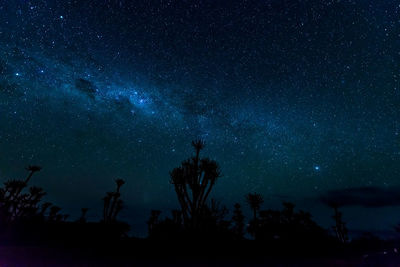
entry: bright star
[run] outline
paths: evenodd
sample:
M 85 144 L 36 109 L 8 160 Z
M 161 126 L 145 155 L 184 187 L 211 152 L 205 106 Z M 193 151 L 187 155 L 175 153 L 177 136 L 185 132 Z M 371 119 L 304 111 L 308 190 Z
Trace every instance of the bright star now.
M 320 170 L 320 166 L 314 166 L 314 170 L 319 171 Z

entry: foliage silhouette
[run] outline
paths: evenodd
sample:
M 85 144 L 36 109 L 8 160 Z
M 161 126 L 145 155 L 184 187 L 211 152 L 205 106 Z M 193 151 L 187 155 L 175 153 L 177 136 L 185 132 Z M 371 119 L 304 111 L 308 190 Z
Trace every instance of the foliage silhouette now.
M 348 241 L 348 230 L 347 230 L 345 222 L 343 222 L 342 217 L 342 213 L 338 210 L 338 206 L 337 204 L 333 204 L 331 205 L 334 211 L 334 215 L 332 216 L 333 220 L 334 218 L 335 224 L 332 228 L 333 229 L 337 239 L 342 243 L 347 243 Z
M 168 217 L 161 221 L 160 217 L 161 211 L 157 210 L 152 210 L 149 220 L 147 221 L 148 227 L 148 233 L 149 239 L 164 240 L 175 240 L 182 239 L 184 235 L 183 230 L 183 224 L 181 213 L 181 211 L 176 210 L 172 210 L 172 219 Z
M 117 216 L 122 209 L 123 207 L 123 202 L 120 198 L 121 194 L 120 193 L 120 189 L 125 183 L 125 181 L 121 179 L 116 179 L 115 181 L 116 185 L 116 189 L 115 192 L 107 192 L 105 197 L 103 199 L 104 203 L 103 212 L 103 222 L 106 223 L 112 223 L 116 222 L 117 218 Z
M 364 236 L 360 239 L 349 241 L 347 229 L 337 205 L 333 205 L 335 225 L 333 227 L 335 237 L 314 222 L 310 213 L 295 209 L 295 205 L 284 201 L 282 210 L 262 209 L 263 197 L 256 193 L 247 194 L 245 200 L 251 210 L 250 221 L 246 220 L 240 204 L 236 202 L 231 215 L 226 207 L 214 199 L 210 198 L 210 194 L 221 173 L 216 162 L 206 158 L 200 158 L 200 153 L 204 146 L 203 141 L 192 141 L 195 155 L 182 163 L 180 167 L 173 169 L 170 174 L 172 183 L 176 192 L 181 210 L 172 210 L 170 217 L 161 218 L 161 210 L 152 210 L 147 222 L 149 237 L 146 244 L 134 238 L 128 238 L 129 225 L 118 220 L 118 216 L 123 207 L 121 197 L 121 188 L 126 182 L 120 178 L 115 180 L 115 191 L 107 192 L 103 200 L 103 207 L 99 204 L 103 216 L 95 222 L 88 222 L 86 217 L 88 209 L 82 208 L 80 217 L 73 221 L 67 221 L 68 215 L 60 214 L 61 208 L 48 202 L 41 202 L 46 193 L 41 188 L 27 185 L 32 181 L 34 174 L 40 171 L 41 167 L 32 165 L 27 167 L 28 175 L 24 180 L 8 180 L 0 190 L 0 244 L 7 242 L 25 242 L 24 245 L 64 245 L 113 248 L 117 250 L 125 246 L 131 246 L 139 250 L 141 245 L 148 244 L 148 255 L 154 255 L 157 251 L 152 246 L 161 240 L 167 241 L 168 246 L 164 255 L 181 257 L 198 253 L 204 256 L 209 253 L 221 256 L 220 243 L 232 250 L 225 256 L 231 259 L 241 254 L 263 255 L 267 250 L 270 254 L 276 253 L 285 256 L 289 253 L 314 253 L 320 251 L 327 253 L 337 252 L 344 253 L 357 251 L 357 253 L 387 247 L 391 245 L 371 235 Z M 256 240 L 246 239 L 244 231 L 248 222 L 247 230 Z M 169 246 L 174 241 L 178 241 L 178 246 Z M 205 240 L 208 247 L 202 246 Z
M 253 214 L 253 218 L 250 222 L 248 228 L 248 232 L 255 238 L 256 238 L 259 221 L 258 220 L 258 216 L 257 216 L 261 206 L 264 202 L 263 198 L 260 194 L 256 193 L 250 193 L 246 195 L 246 201 L 252 210 Z
M 296 213 L 294 209 L 295 205 L 289 202 L 283 202 L 283 210 L 274 210 L 270 209 L 266 210 L 261 210 L 260 212 L 259 218 L 257 218 L 257 224 L 253 224 L 255 229 L 252 229 L 256 240 L 258 240 L 291 244 L 318 242 L 327 238 L 326 232 L 312 220 L 310 213 L 301 210 Z
M 210 203 L 205 207 L 200 222 L 201 228 L 194 229 L 185 227 L 183 223 L 181 211 L 176 210 L 172 210 L 172 218 L 160 219 L 160 211 L 152 210 L 149 220 L 147 221 L 149 233 L 149 238 L 161 240 L 175 240 L 190 239 L 191 241 L 198 240 L 212 239 L 213 240 L 230 240 L 237 239 L 231 226 L 231 222 L 225 218 L 228 212 L 227 208 L 214 199 L 211 199 Z
M 203 221 L 207 211 L 207 199 L 218 178 L 222 176 L 217 162 L 209 159 L 210 158 L 200 158 L 200 153 L 206 144 L 202 140 L 197 140 L 192 142 L 196 155 L 182 162 L 181 166 L 174 169 L 170 172 L 171 182 L 174 186 L 175 191 L 180 205 L 185 228 L 194 230 L 199 229 L 203 226 L 201 224 Z
M 252 194 L 250 193 L 246 195 L 246 200 L 248 204 L 251 208 L 253 212 L 253 219 L 256 220 L 257 220 L 257 214 L 260 208 L 264 201 L 262 196 L 260 194 L 254 193 Z
M 44 203 L 40 208 L 40 203 L 45 194 L 42 188 L 33 186 L 28 189 L 28 184 L 34 173 L 39 172 L 42 168 L 38 166 L 28 166 L 26 169 L 29 173 L 25 180 L 9 180 L 4 183 L 4 187 L 0 189 L 0 200 L 1 222 L 2 224 L 25 220 L 33 219 L 50 220 L 48 221 L 57 220 L 61 220 L 65 217 L 57 212 L 61 211 L 50 203 Z M 51 207 L 50 212 L 46 218 L 46 212 L 50 206 Z

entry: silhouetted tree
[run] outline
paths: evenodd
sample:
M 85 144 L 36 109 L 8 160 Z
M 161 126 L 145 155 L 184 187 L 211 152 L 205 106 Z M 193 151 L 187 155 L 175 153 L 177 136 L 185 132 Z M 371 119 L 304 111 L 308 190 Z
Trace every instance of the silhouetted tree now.
M 19 220 L 33 217 L 38 215 L 39 208 L 39 204 L 41 200 L 45 193 L 41 188 L 37 187 L 30 187 L 27 193 L 22 193 L 27 187 L 30 180 L 35 172 L 41 171 L 41 167 L 37 166 L 29 166 L 25 169 L 29 171 L 27 178 L 23 181 L 19 180 L 9 180 L 4 183 L 4 187 L 0 189 L 0 204 L 1 218 L 2 222 L 11 222 Z
M 262 196 L 260 194 L 254 193 L 255 194 L 248 193 L 250 194 L 246 195 L 246 200 L 249 205 L 253 211 L 253 219 L 256 220 L 257 220 L 257 214 L 261 206 L 264 201 Z
M 116 185 L 116 189 L 115 192 L 107 192 L 105 197 L 103 199 L 104 203 L 103 210 L 103 219 L 104 223 L 109 223 L 116 222 L 116 220 L 117 216 L 122 209 L 123 207 L 123 202 L 120 198 L 121 194 L 120 193 L 120 189 L 125 183 L 125 181 L 121 179 L 116 179 L 115 181 Z
M 234 225 L 233 226 L 233 231 L 236 236 L 241 239 L 242 237 L 243 239 L 244 231 L 244 226 L 245 226 L 244 222 L 244 218 L 245 218 L 242 212 L 241 207 L 239 203 L 234 204 L 234 208 L 232 220 Z
M 214 161 L 207 158 L 200 158 L 200 153 L 204 146 L 204 142 L 200 140 L 191 142 L 196 155 L 185 161 L 183 161 L 180 167 L 174 169 L 170 172 L 171 182 L 174 186 L 181 209 L 185 227 L 191 229 L 195 229 L 199 228 L 207 205 L 207 200 L 211 191 L 217 180 L 221 175 L 218 164 Z
M 338 206 L 337 204 L 333 204 L 331 205 L 334 211 L 334 215 L 331 217 L 333 218 L 335 222 L 335 226 L 332 227 L 335 233 L 338 240 L 342 243 L 346 243 L 348 240 L 348 231 L 345 222 L 343 222 L 342 217 L 342 213 L 338 210 Z
M 262 196 L 260 194 L 256 193 L 250 193 L 246 195 L 246 201 L 252 210 L 253 212 L 253 219 L 249 222 L 248 231 L 255 239 L 257 239 L 257 235 L 259 228 L 259 223 L 258 216 L 257 216 L 261 206 L 264 201 Z

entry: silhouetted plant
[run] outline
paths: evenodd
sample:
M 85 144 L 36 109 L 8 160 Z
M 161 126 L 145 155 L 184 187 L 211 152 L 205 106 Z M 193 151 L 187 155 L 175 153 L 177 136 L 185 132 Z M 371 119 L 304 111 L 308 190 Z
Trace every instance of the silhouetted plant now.
M 34 173 L 40 171 L 42 167 L 36 166 L 29 166 L 25 169 L 29 171 L 27 178 L 23 181 L 17 180 L 9 180 L 4 183 L 4 187 L 0 189 L 0 205 L 2 222 L 11 222 L 36 216 L 38 215 L 39 207 L 39 203 L 45 194 L 45 193 L 41 188 L 37 187 L 33 187 L 29 188 L 28 192 L 24 193 L 23 194 L 23 190 L 27 188 L 28 184 Z
M 242 237 L 243 239 L 244 231 L 244 226 L 245 226 L 244 222 L 244 218 L 245 218 L 242 212 L 241 207 L 239 203 L 236 203 L 234 206 L 233 217 L 232 216 L 233 226 L 233 231 L 236 236 L 241 239 Z
M 217 180 L 221 175 L 218 164 L 214 161 L 207 158 L 200 159 L 200 153 L 204 146 L 204 142 L 200 140 L 197 140 L 192 142 L 195 152 L 195 156 L 185 161 L 183 161 L 180 167 L 174 169 L 170 172 L 171 182 L 174 186 L 181 209 L 185 227 L 191 229 L 195 229 L 199 228 L 207 205 L 207 200 L 211 191 Z
M 253 219 L 256 220 L 257 220 L 257 214 L 260 208 L 264 201 L 262 196 L 261 195 L 257 193 L 253 193 L 253 194 L 250 193 L 246 195 L 246 200 L 253 212 Z
M 111 223 L 116 222 L 117 218 L 117 216 L 122 209 L 123 207 L 123 202 L 120 198 L 121 194 L 120 193 L 120 189 L 125 183 L 125 181 L 121 179 L 116 179 L 115 181 L 116 185 L 116 189 L 115 192 L 107 192 L 105 197 L 103 199 L 104 203 L 103 210 L 103 222 L 106 223 Z
M 348 239 L 348 231 L 345 222 L 343 222 L 342 217 L 342 213 L 338 210 L 338 206 L 337 204 L 333 204 L 331 205 L 334 211 L 334 215 L 331 217 L 333 218 L 335 222 L 335 226 L 331 227 L 334 231 L 338 240 L 342 243 L 347 243 Z
M 295 204 L 284 202 L 283 205 L 284 206 L 283 210 L 261 210 L 258 220 L 258 226 L 256 230 L 256 239 L 263 240 L 278 241 L 290 244 L 296 242 L 305 243 L 309 243 L 314 240 L 321 240 L 324 236 L 325 233 L 323 229 L 318 226 L 311 218 L 310 214 L 301 210 L 297 212 L 294 211 Z
M 210 204 L 205 207 L 205 211 L 203 217 L 203 224 L 206 226 L 204 230 L 208 231 L 207 235 L 216 238 L 222 235 L 227 235 L 231 233 L 230 228 L 231 222 L 225 219 L 229 211 L 225 206 L 220 204 L 221 203 L 215 200 L 216 199 L 211 199 Z
M 258 216 L 257 216 L 261 206 L 264 201 L 262 196 L 260 194 L 256 193 L 250 193 L 246 195 L 246 201 L 252 210 L 253 214 L 253 219 L 249 222 L 248 231 L 253 237 L 257 239 L 257 235 L 259 226 Z
M 178 240 L 184 236 L 182 229 L 183 230 L 181 211 L 177 210 L 172 210 L 172 219 L 168 218 L 168 217 L 163 220 L 159 218 L 161 211 L 156 210 L 152 210 L 149 220 L 147 221 L 148 227 L 149 232 L 148 233 L 149 238 L 153 239 L 164 240 Z

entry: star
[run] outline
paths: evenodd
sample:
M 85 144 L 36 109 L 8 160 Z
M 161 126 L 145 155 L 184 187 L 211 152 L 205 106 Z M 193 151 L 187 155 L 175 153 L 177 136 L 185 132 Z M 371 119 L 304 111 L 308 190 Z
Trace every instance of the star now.
M 234 18 L 238 8 L 221 4 L 218 18 L 214 18 L 212 7 L 196 7 L 196 15 L 208 19 L 196 21 L 186 20 L 193 10 L 178 3 L 164 15 L 164 4 L 143 10 L 134 8 L 134 2 L 127 4 L 128 12 L 123 12 L 109 1 L 86 1 L 83 9 L 69 1 L 44 0 L 40 1 L 21 1 L 0 10 L 5 26 L 0 28 L 0 122 L 1 128 L 0 152 L 11 156 L 0 158 L 0 167 L 26 164 L 26 162 L 10 162 L 24 153 L 36 152 L 35 160 L 67 170 L 72 177 L 79 177 L 90 168 L 99 179 L 108 179 L 97 166 L 103 165 L 96 150 L 113 160 L 109 168 L 127 176 L 137 172 L 129 182 L 132 187 L 142 186 L 145 194 L 168 195 L 158 190 L 160 184 L 169 190 L 168 179 L 157 180 L 157 186 L 149 187 L 139 177 L 165 177 L 174 166 L 192 153 L 190 143 L 195 138 L 205 139 L 206 145 L 203 156 L 216 159 L 225 178 L 217 186 L 220 193 L 228 195 L 224 204 L 243 200 L 243 195 L 253 188 L 259 193 L 267 195 L 265 184 L 274 188 L 274 193 L 304 198 L 323 175 L 324 185 L 318 184 L 318 194 L 331 189 L 330 185 L 351 186 L 386 186 L 398 186 L 400 120 L 397 108 L 399 98 L 397 58 L 399 54 L 394 38 L 384 37 L 395 32 L 397 4 L 388 0 L 382 7 L 371 0 L 366 0 L 372 7 L 365 9 L 363 2 L 347 5 L 347 1 L 330 1 L 334 9 L 314 9 L 312 2 L 293 1 L 288 9 L 245 4 L 238 20 Z M 323 25 L 306 18 L 309 10 L 318 17 L 322 10 L 325 15 Z M 302 186 L 293 190 L 296 185 L 280 177 L 295 177 Z M 51 179 L 51 172 L 42 172 L 44 180 Z M 145 208 L 158 208 L 157 195 L 153 205 Z M 52 148 L 51 143 L 61 144 L 59 150 Z M 144 12 L 139 16 L 127 15 L 136 11 Z M 374 17 L 374 26 L 365 20 Z M 7 143 L 6 135 L 16 140 Z M 340 8 L 342 19 L 334 11 Z M 85 80 L 80 87 L 76 80 Z M 75 192 L 73 186 L 65 190 Z M 78 198 L 85 198 L 84 191 Z M 168 27 L 159 27 L 161 22 Z

